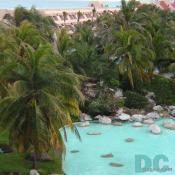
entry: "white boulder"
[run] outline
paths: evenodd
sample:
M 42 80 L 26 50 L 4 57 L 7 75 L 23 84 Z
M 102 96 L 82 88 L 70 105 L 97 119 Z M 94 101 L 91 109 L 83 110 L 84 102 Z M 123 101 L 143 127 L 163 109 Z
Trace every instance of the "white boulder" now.
M 145 116 L 140 114 L 135 114 L 131 116 L 131 120 L 133 121 L 140 122 L 145 118 Z
M 163 107 L 159 105 L 155 106 L 153 108 L 154 111 L 158 111 L 159 112 L 163 111 Z
M 41 175 L 36 171 L 38 170 L 33 169 L 31 170 L 30 171 L 30 175 Z
M 89 121 L 83 121 L 85 122 L 81 122 L 79 126 L 80 127 L 88 127 L 90 125 Z
M 111 119 L 108 117 L 102 117 L 100 118 L 99 119 L 99 123 L 106 124 L 111 124 Z
M 171 111 L 175 110 L 175 106 L 170 106 L 168 107 L 170 111 Z
M 155 93 L 153 92 L 148 92 L 145 97 L 149 99 L 154 98 L 155 98 Z
M 124 110 L 122 109 L 124 108 L 118 108 L 120 109 L 116 110 L 116 117 L 117 117 L 122 114 Z
M 99 119 L 103 117 L 104 116 L 98 115 L 94 117 L 96 118 L 94 119 Z
M 88 114 L 82 113 L 80 115 L 80 121 L 91 121 L 92 119 Z
M 149 129 L 153 134 L 160 134 L 161 132 L 161 130 L 159 126 L 155 124 L 154 124 L 150 126 Z
M 133 123 L 133 127 L 142 127 L 143 126 L 142 123 L 138 122 L 134 122 L 136 123 Z
M 175 116 L 175 110 L 172 110 L 171 113 L 172 116 Z
M 148 113 L 146 116 L 146 118 L 148 118 L 149 120 L 149 118 L 153 119 L 157 119 L 161 117 L 160 116 L 157 112 L 150 112 L 152 113 Z
M 146 119 L 142 122 L 145 124 L 146 124 L 150 125 L 154 123 L 153 119 L 149 118 L 151 119 Z
M 153 106 L 152 107 L 156 106 L 156 102 L 152 99 L 148 99 L 149 105 Z
M 163 127 L 168 129 L 175 130 L 175 123 L 169 122 L 164 122 L 163 125 Z
M 126 121 L 130 119 L 131 118 L 130 115 L 123 113 L 117 117 L 119 118 L 119 119 L 123 121 Z

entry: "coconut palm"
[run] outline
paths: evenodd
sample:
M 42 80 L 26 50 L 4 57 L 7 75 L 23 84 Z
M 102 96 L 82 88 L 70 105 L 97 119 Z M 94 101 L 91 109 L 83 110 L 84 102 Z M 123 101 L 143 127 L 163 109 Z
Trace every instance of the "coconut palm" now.
M 112 55 L 111 55 L 110 59 L 114 60 L 121 75 L 127 75 L 131 85 L 134 89 L 134 78 L 136 77 L 140 79 L 141 80 L 148 78 L 149 73 L 153 68 L 154 52 L 148 47 L 146 38 L 141 34 L 137 31 L 133 29 L 127 30 L 125 31 L 122 27 L 120 31 L 115 33 L 116 40 L 116 44 L 111 47 L 111 51 Z
M 40 12 L 33 7 L 30 9 L 26 9 L 23 7 L 17 7 L 14 12 L 14 19 L 15 21 L 17 26 L 20 26 L 21 23 L 26 20 L 33 24 L 40 32 L 41 35 L 47 39 L 51 40 L 52 39 L 52 35 L 53 31 L 56 27 L 56 25 L 53 19 L 53 18 L 47 16 L 43 16 Z
M 134 0 L 129 0 L 131 1 L 126 2 L 126 0 L 122 0 L 121 3 L 121 9 L 117 15 L 116 16 L 116 20 L 118 24 L 123 26 L 124 29 L 129 29 L 130 26 L 134 24 L 135 26 L 135 18 L 136 8 L 137 8 L 139 4 L 138 1 Z
M 46 42 L 46 39 L 42 36 L 37 28 L 31 23 L 27 21 L 23 21 L 23 23 L 22 21 L 19 27 L 15 27 L 11 29 L 11 31 L 13 38 L 15 38 L 17 42 L 18 46 L 18 47 L 22 47 L 26 44 L 28 44 L 34 48 L 37 49 L 40 44 Z
M 56 32 L 57 41 L 56 39 L 56 41 L 58 52 L 64 57 L 69 50 L 70 48 L 71 50 L 72 43 L 72 39 L 65 28 L 63 29 L 62 29 Z
M 49 45 L 42 45 L 35 51 L 32 47 L 28 46 L 25 49 L 25 56 L 23 60 L 17 61 L 14 65 L 14 67 L 1 74 L 1 80 L 5 80 L 10 82 L 7 88 L 8 92 L 8 96 L 4 98 L 0 101 L 0 114 L 1 116 L 0 121 L 3 129 L 9 128 L 10 132 L 10 143 L 18 152 L 34 152 L 37 156 L 44 152 L 48 152 L 51 147 L 58 151 L 63 150 L 63 144 L 61 136 L 58 130 L 68 124 L 75 133 L 77 133 L 77 131 L 71 120 L 71 115 L 79 116 L 79 102 L 82 101 L 83 97 L 79 89 L 80 89 L 79 77 L 70 70 L 63 67 L 56 61 L 56 57 L 52 55 Z
M 78 24 L 80 20 L 83 15 L 82 12 L 78 11 L 77 14 L 77 22 Z
M 68 13 L 65 11 L 63 11 L 63 15 L 64 25 L 67 19 Z
M 96 11 L 95 6 L 92 10 L 92 23 L 94 20 L 95 15 L 96 17 Z

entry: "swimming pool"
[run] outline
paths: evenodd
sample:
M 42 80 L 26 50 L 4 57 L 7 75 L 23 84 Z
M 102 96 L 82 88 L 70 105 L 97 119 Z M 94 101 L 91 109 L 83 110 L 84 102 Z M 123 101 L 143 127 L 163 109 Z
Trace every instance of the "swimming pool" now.
M 67 175 L 138 175 L 136 174 L 145 175 L 174 175 L 175 173 L 175 131 L 166 129 L 161 127 L 162 131 L 161 135 L 155 135 L 149 132 L 149 126 L 145 125 L 140 128 L 133 128 L 131 123 L 126 123 L 122 126 L 103 125 L 95 123 L 91 123 L 89 127 L 82 128 L 78 127 L 78 129 L 82 139 L 81 143 L 71 132 L 67 127 L 68 137 L 68 141 L 66 144 L 66 155 L 64 161 L 64 170 Z M 144 173 L 137 173 L 135 170 L 135 156 L 141 155 L 145 155 L 152 160 L 155 156 L 162 154 L 166 156 L 169 159 L 168 162 L 162 162 L 161 166 L 164 164 L 168 165 L 170 169 L 164 173 L 155 171 L 152 172 L 148 171 Z M 122 167 L 113 167 L 109 165 L 112 162 L 121 164 L 125 165 Z M 100 156 L 108 153 L 112 153 L 114 157 L 108 158 L 103 158 Z M 91 131 L 96 131 L 101 133 L 101 135 L 88 135 L 86 134 Z M 129 143 L 125 141 L 128 138 L 133 138 L 134 142 Z M 162 124 L 163 120 L 155 122 L 160 125 Z M 72 150 L 76 150 L 80 152 L 75 153 L 71 153 Z

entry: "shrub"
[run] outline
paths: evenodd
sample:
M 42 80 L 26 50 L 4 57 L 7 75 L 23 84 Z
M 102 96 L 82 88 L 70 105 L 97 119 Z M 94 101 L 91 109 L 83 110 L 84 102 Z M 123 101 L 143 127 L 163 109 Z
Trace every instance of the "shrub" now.
M 101 114 L 100 113 L 100 108 L 102 108 L 102 105 L 96 101 L 92 101 L 89 105 L 88 108 L 88 113 L 94 116 L 95 115 Z
M 125 106 L 131 108 L 139 108 L 137 109 L 144 108 L 148 103 L 148 102 L 147 98 L 135 92 L 130 91 L 126 91 L 125 94 L 126 97 L 125 102 Z
M 164 104 L 168 105 L 175 104 L 175 84 L 173 80 L 160 76 L 156 76 L 151 82 L 148 88 L 149 91 L 153 91 L 155 93 L 156 99 L 155 99 L 157 104 Z
M 89 114 L 93 116 L 100 114 L 101 115 L 109 115 L 113 113 L 114 113 L 114 112 L 117 107 L 117 101 L 113 96 L 112 94 L 106 93 L 100 93 L 99 97 L 95 99 L 91 102 L 90 103 L 88 107 L 88 111 L 87 109 L 88 114 Z
M 124 99 L 120 99 L 116 101 L 116 103 L 117 107 L 121 108 L 125 106 L 125 100 Z

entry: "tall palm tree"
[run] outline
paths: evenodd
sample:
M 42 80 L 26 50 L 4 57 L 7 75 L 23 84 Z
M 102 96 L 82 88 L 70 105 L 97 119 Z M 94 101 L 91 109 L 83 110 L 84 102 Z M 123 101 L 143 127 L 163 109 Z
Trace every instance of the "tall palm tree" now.
M 31 41 L 35 41 L 38 35 L 32 25 L 22 30 L 21 28 L 16 28 L 12 33 L 20 48 L 14 51 L 14 57 L 8 61 L 0 68 L 0 82 L 2 82 L 7 92 L 6 96 L 0 99 L 0 121 L 2 130 L 8 129 L 10 133 L 9 141 L 14 149 L 20 152 L 34 152 L 35 158 L 38 157 L 43 153 L 47 153 L 51 147 L 52 148 L 57 151 L 63 151 L 64 145 L 59 131 L 59 127 L 63 127 L 65 138 L 66 136 L 65 125 L 69 125 L 73 132 L 79 137 L 77 130 L 71 119 L 71 115 L 78 116 L 79 114 L 79 103 L 83 102 L 84 98 L 80 90 L 80 81 L 81 77 L 74 73 L 71 69 L 64 66 L 59 56 L 54 51 L 52 47 L 49 43 L 40 41 L 42 42 L 36 45 Z M 30 35 L 30 39 L 26 34 L 26 30 Z M 35 160 L 34 162 L 34 168 L 36 168 Z
M 67 19 L 68 13 L 65 11 L 63 11 L 63 15 L 64 25 Z
M 137 8 L 139 4 L 138 5 L 138 1 L 134 0 L 129 0 L 131 1 L 126 2 L 126 0 L 122 0 L 121 3 L 121 9 L 117 15 L 117 19 L 116 17 L 117 23 L 118 23 L 124 27 L 122 28 L 128 29 L 130 25 L 132 25 L 133 22 L 136 22 L 132 20 L 135 18 L 136 7 Z
M 39 31 L 34 25 L 27 21 L 23 21 L 20 26 L 15 28 L 15 27 L 10 30 L 12 30 L 11 32 L 13 36 L 16 40 L 18 44 L 18 47 L 22 47 L 26 44 L 28 44 L 32 46 L 32 47 L 36 49 L 40 44 L 46 42 L 46 39 L 41 35 Z
M 145 37 L 137 31 L 133 29 L 127 30 L 126 31 L 121 28 L 120 32 L 116 32 L 114 36 L 116 37 L 116 44 L 111 47 L 112 48 L 111 53 L 112 53 L 111 58 L 114 60 L 121 75 L 127 75 L 129 79 L 131 85 L 134 89 L 134 78 L 136 77 L 140 79 L 141 80 L 147 79 L 149 74 L 153 69 L 154 52 L 150 49 L 147 43 L 148 43 Z
M 50 40 L 51 42 L 53 30 L 56 28 L 56 25 L 52 17 L 44 16 L 37 10 L 33 7 L 30 9 L 26 9 L 23 7 L 17 7 L 14 12 L 14 19 L 15 21 L 17 26 L 20 26 L 21 23 L 26 20 L 33 24 L 39 30 L 41 35 L 46 38 Z
M 94 20 L 95 15 L 96 17 L 96 11 L 95 6 L 92 10 L 92 23 Z
M 80 20 L 83 15 L 82 12 L 78 11 L 77 14 L 77 22 L 78 24 Z
M 57 42 L 56 41 L 58 52 L 64 57 L 65 57 L 67 53 L 71 48 L 73 43 L 71 36 L 70 36 L 65 28 L 62 29 L 56 32 Z

